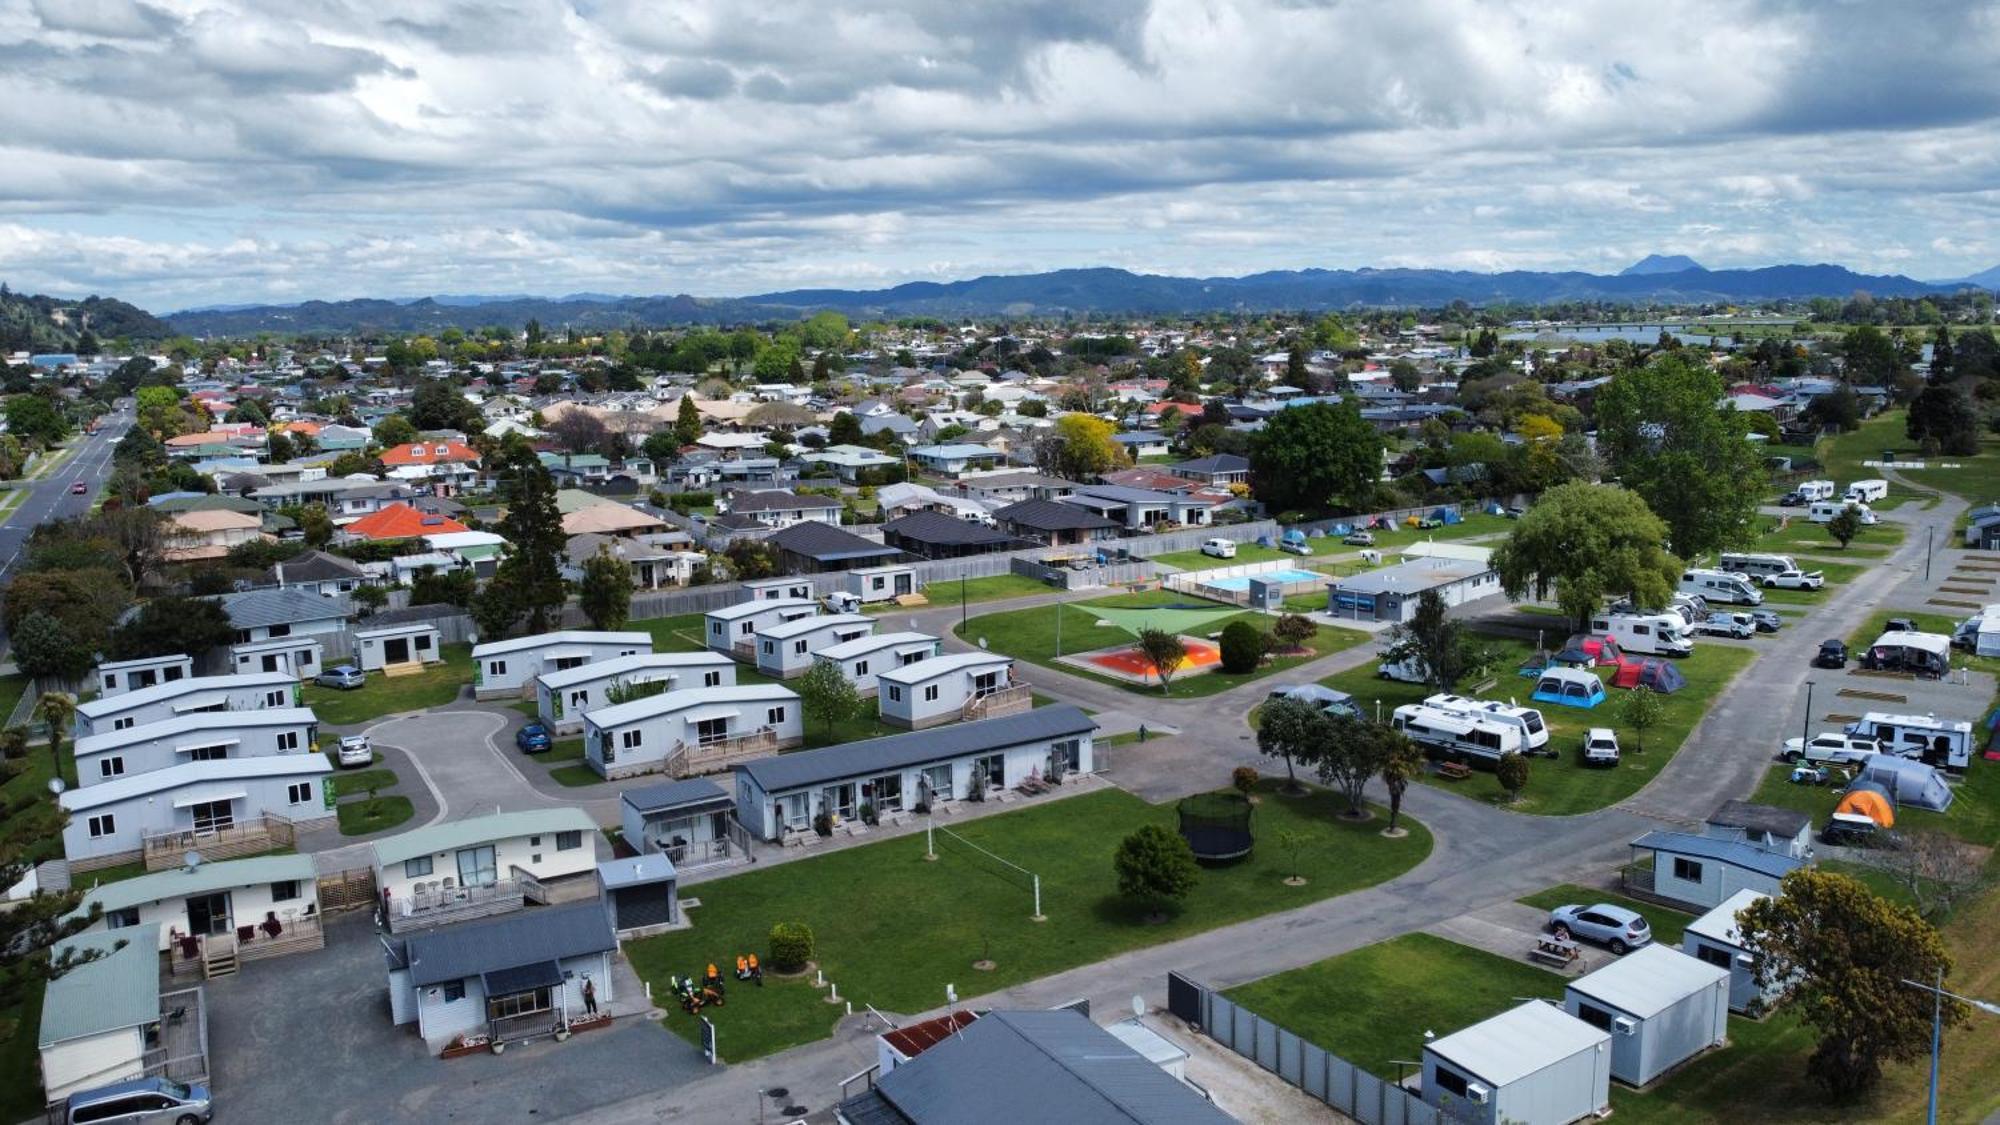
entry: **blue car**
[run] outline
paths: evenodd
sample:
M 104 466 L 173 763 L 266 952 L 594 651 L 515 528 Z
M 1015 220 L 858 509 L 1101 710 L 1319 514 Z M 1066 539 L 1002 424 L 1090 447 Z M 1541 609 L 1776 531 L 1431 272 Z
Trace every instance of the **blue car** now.
M 518 748 L 527 753 L 536 753 L 548 751 L 553 743 L 545 727 L 540 722 L 530 722 L 517 731 L 515 739 Z

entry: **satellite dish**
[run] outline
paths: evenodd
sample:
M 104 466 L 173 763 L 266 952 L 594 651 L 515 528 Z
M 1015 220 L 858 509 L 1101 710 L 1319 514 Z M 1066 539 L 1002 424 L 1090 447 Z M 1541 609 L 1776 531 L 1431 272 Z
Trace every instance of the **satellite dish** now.
M 1134 1018 L 1138 1019 L 1144 1016 L 1146 1009 L 1146 1005 L 1142 994 L 1134 994 L 1131 999 L 1131 1008 Z
M 952 1004 L 957 1002 L 958 998 L 953 984 L 948 983 L 945 987 L 945 994 L 948 1004 Z
M 986 650 L 988 647 L 988 641 L 986 637 L 982 636 L 978 641 L 979 646 L 982 650 Z
M 194 850 L 189 850 L 183 854 L 183 863 L 187 868 L 192 869 L 199 867 L 202 861 L 202 858 L 199 852 Z
M 48 789 L 51 794 L 59 796 L 66 790 L 66 783 L 59 777 L 52 777 L 47 784 Z

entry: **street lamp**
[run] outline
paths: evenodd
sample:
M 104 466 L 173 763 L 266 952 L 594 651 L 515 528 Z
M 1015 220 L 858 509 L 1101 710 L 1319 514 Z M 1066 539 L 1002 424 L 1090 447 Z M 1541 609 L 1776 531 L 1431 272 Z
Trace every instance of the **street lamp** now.
M 1900 980 L 1904 985 L 1932 993 L 1934 1001 L 1933 1024 L 1927 1117 L 1927 1125 L 1936 1125 L 1941 1027 L 1941 1003 L 1943 998 L 1949 997 L 1992 1015 L 2000 1015 L 2000 1004 L 1971 998 L 1942 989 L 1943 970 L 1939 967 L 1936 971 L 1936 984 L 1927 984 L 1907 979 Z
M 1802 722 L 1802 732 L 1800 752 L 1803 758 L 1807 744 L 1810 740 L 1810 729 L 1812 718 L 1812 700 L 1815 681 L 1808 679 L 1805 684 L 1807 694 L 1805 712 Z

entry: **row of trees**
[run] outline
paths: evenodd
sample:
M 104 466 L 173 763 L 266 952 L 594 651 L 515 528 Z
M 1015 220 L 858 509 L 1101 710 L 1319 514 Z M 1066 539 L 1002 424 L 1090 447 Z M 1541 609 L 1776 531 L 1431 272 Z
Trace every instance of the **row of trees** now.
M 1363 815 L 1363 791 L 1368 780 L 1380 775 L 1390 797 L 1390 829 L 1396 827 L 1404 792 L 1423 767 L 1422 753 L 1405 735 L 1386 724 L 1344 713 L 1330 712 L 1310 702 L 1280 699 L 1267 704 L 1261 712 L 1257 738 L 1260 753 L 1285 761 L 1287 779 L 1282 791 L 1295 795 L 1305 792 L 1297 777 L 1299 769 L 1311 769 L 1322 784 L 1340 790 L 1352 816 Z

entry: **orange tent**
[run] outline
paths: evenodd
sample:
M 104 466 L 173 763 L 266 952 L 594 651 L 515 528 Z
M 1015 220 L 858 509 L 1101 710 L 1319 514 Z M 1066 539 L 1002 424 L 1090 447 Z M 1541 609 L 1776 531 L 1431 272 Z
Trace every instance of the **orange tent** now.
M 1864 782 L 1859 783 L 1842 797 L 1834 811 L 1834 816 L 1866 817 L 1878 827 L 1885 830 L 1893 828 L 1895 818 L 1893 801 L 1877 786 Z

